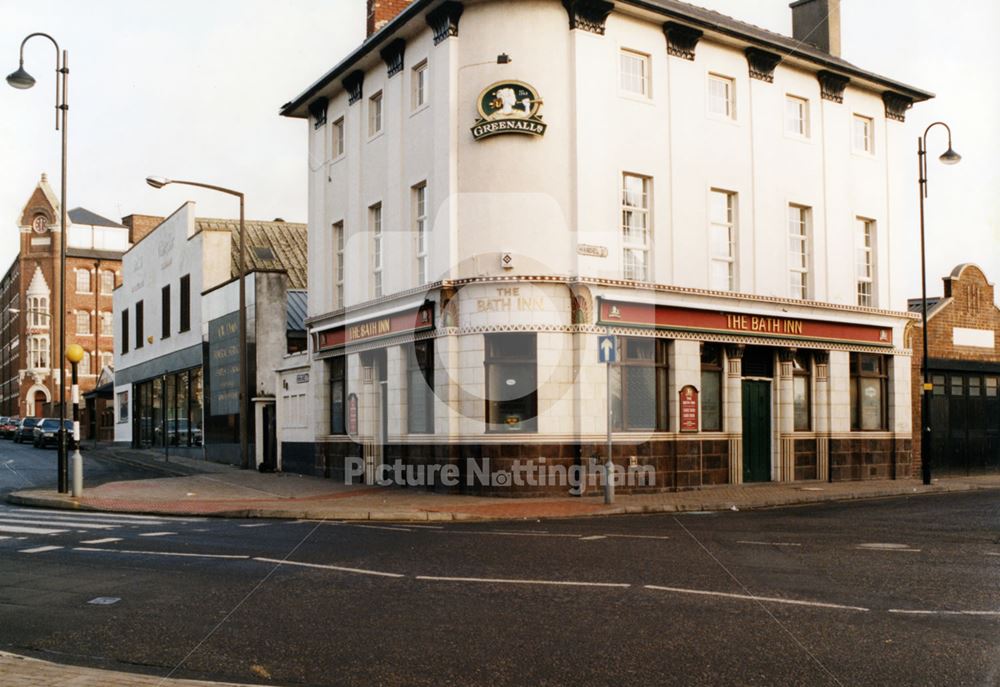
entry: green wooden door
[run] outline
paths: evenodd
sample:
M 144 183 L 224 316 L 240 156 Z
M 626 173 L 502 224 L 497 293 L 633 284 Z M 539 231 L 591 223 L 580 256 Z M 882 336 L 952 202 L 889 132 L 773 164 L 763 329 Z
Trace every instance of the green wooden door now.
M 743 380 L 742 384 L 743 452 L 743 482 L 761 482 L 770 480 L 771 468 L 771 430 L 770 415 L 771 401 L 770 397 L 771 383 L 767 381 Z

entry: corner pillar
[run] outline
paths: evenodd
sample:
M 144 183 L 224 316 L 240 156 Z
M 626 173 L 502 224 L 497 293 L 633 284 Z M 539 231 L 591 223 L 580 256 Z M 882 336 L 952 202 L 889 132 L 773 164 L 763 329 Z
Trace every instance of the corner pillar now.
M 731 345 L 726 347 L 726 371 L 724 405 L 724 421 L 723 428 L 729 437 L 728 443 L 729 461 L 729 484 L 743 484 L 742 409 L 742 358 L 745 349 L 743 345 Z

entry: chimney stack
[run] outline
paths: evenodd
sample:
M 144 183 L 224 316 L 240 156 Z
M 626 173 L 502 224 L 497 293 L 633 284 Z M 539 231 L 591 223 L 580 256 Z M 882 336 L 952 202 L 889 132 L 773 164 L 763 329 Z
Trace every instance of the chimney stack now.
M 793 28 L 793 39 L 808 44 L 835 57 L 839 57 L 841 50 L 840 33 L 841 29 L 840 18 L 840 0 L 798 0 L 789 5 L 792 10 Z
M 410 4 L 410 0 L 367 0 L 367 37 L 369 37 L 379 30 L 406 8 Z

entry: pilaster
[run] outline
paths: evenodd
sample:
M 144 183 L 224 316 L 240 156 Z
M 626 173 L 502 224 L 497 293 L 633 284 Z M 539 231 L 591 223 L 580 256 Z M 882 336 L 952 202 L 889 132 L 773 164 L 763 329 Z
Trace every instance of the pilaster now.
M 731 345 L 726 347 L 726 368 L 724 406 L 724 419 L 723 430 L 729 434 L 729 478 L 731 484 L 741 484 L 743 480 L 742 412 L 742 358 L 745 348 L 741 345 Z
M 794 349 L 784 349 L 779 352 L 779 377 L 778 390 L 779 396 L 777 425 L 779 434 L 779 456 L 777 481 L 786 482 L 794 481 L 794 402 L 793 379 L 793 365 Z

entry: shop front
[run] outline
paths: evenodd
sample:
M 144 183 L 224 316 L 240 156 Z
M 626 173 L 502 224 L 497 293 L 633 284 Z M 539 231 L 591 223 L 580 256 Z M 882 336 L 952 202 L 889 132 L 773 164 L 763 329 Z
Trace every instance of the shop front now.
M 134 448 L 200 449 L 203 444 L 203 414 L 202 410 L 203 388 L 202 371 L 200 366 L 151 378 L 132 384 L 132 444 Z

